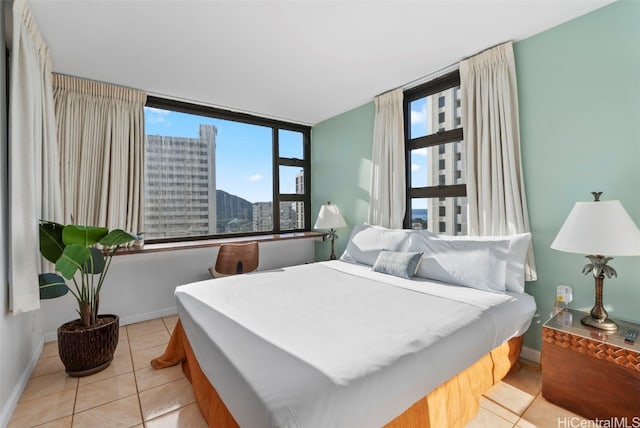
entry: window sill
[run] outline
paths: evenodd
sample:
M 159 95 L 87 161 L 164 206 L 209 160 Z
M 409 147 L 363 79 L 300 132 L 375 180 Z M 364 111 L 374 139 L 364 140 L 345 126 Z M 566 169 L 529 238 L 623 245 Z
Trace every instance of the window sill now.
M 191 241 L 176 242 L 147 244 L 142 247 L 121 248 L 114 256 L 134 254 L 142 254 L 171 251 L 186 249 L 190 249 L 216 247 L 228 243 L 238 243 L 255 241 L 262 242 L 268 242 L 289 240 L 296 239 L 305 239 L 324 240 L 327 234 L 319 232 L 299 232 L 295 233 L 284 233 L 267 235 L 247 236 L 232 238 L 225 238 Z

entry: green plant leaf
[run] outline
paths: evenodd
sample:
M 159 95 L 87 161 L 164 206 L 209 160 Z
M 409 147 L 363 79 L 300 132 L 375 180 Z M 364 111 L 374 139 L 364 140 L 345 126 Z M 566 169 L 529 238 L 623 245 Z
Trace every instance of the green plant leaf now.
M 108 234 L 108 229 L 104 227 L 70 225 L 66 225 L 63 230 L 62 236 L 64 244 L 69 245 L 73 244 L 85 247 L 88 247 L 99 242 L 102 238 Z
M 69 291 L 64 279 L 58 275 L 53 273 L 44 273 L 39 275 L 39 285 L 40 299 L 50 299 L 59 297 L 65 295 Z
M 91 256 L 89 260 L 84 264 L 83 269 L 85 272 L 93 274 L 100 274 L 104 270 L 105 264 L 105 259 L 103 255 L 102 251 L 95 247 L 90 247 L 89 249 Z
M 110 232 L 99 241 L 100 244 L 106 247 L 109 247 L 123 244 L 139 239 L 139 237 L 133 234 L 124 231 L 120 229 L 115 229 Z
M 83 246 L 74 244 L 66 246 L 62 255 L 56 263 L 56 270 L 61 273 L 64 278 L 68 279 L 72 279 L 77 270 L 82 268 L 91 256 L 91 251 Z
M 44 258 L 55 264 L 62 254 L 65 246 L 63 242 L 62 235 L 64 226 L 55 222 L 42 221 L 39 226 L 39 231 L 40 251 Z

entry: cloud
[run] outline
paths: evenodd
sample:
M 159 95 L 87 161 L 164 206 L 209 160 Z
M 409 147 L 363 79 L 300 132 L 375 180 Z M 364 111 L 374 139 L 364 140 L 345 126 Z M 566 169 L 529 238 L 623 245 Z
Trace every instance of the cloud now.
M 253 182 L 262 180 L 264 177 L 260 174 L 259 173 L 257 174 L 252 175 L 247 178 L 248 181 L 252 181 Z
M 420 123 L 426 123 L 427 119 L 427 115 L 426 106 L 424 109 L 418 110 L 411 110 L 410 114 L 411 124 L 413 126 Z
M 145 107 L 145 120 L 151 123 L 169 123 L 167 117 L 170 113 L 169 111 L 151 107 Z
M 427 148 L 425 146 L 424 148 L 416 149 L 411 151 L 412 156 L 414 154 L 423 156 L 427 156 L 428 154 Z
M 413 163 L 411 165 L 411 171 L 414 172 L 419 171 L 421 169 L 420 165 Z

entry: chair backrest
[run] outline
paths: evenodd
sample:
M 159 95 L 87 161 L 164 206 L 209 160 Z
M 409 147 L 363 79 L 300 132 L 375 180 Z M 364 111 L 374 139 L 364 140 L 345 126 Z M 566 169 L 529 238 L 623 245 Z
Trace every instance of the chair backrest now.
M 223 275 L 232 275 L 245 273 L 255 271 L 259 263 L 259 249 L 258 242 L 253 242 L 234 244 L 223 244 L 220 246 L 215 265 L 215 272 Z

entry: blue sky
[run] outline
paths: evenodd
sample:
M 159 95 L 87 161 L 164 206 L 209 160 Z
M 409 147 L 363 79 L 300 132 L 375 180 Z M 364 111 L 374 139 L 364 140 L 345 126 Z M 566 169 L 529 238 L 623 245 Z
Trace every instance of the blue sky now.
M 429 114 L 428 110 L 429 104 L 427 101 L 430 97 L 414 100 L 410 105 L 410 126 L 411 138 L 415 138 L 427 135 L 431 133 L 429 129 L 430 124 L 428 120 Z M 427 149 L 412 150 L 411 159 L 411 165 L 412 187 L 422 187 L 427 185 Z
M 273 201 L 272 178 L 272 129 L 267 127 L 164 110 L 145 106 L 145 122 L 146 134 L 199 138 L 199 124 L 212 124 L 217 127 L 216 144 L 216 188 L 241 197 L 251 202 Z M 302 134 L 298 132 L 279 130 L 280 156 L 302 158 L 303 154 Z M 295 193 L 295 177 L 300 168 L 280 167 L 281 183 L 280 193 Z
M 428 107 L 427 98 L 421 98 L 410 103 L 410 125 L 411 139 L 429 134 Z M 411 151 L 411 183 L 412 187 L 423 187 L 427 185 L 427 174 L 428 170 L 427 148 Z M 426 199 L 416 199 L 412 201 L 412 209 L 425 208 L 427 203 Z

